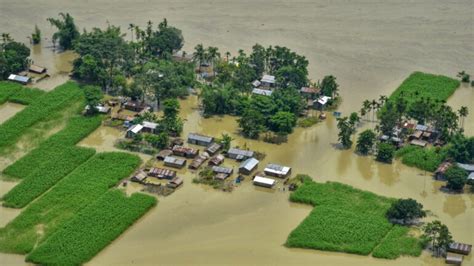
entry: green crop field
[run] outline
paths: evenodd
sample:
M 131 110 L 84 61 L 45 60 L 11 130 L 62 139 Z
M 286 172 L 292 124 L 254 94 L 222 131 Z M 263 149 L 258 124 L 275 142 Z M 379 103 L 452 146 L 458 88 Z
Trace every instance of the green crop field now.
M 404 80 L 402 84 L 390 95 L 389 100 L 394 101 L 399 97 L 403 96 L 409 103 L 411 103 L 418 99 L 422 97 L 440 101 L 447 100 L 455 91 L 460 85 L 459 81 L 455 79 L 440 75 L 436 75 L 419 72 L 413 72 L 408 78 Z
M 133 194 L 128 198 L 122 191 L 114 189 L 108 192 L 92 204 L 78 212 L 70 221 L 66 223 L 54 234 L 36 248 L 27 256 L 27 260 L 36 264 L 47 265 L 78 265 L 87 262 L 101 250 L 120 235 L 124 231 L 152 207 L 156 204 L 156 198 L 142 194 Z
M 9 102 L 12 102 L 20 104 L 27 105 L 31 104 L 34 102 L 46 93 L 45 91 L 39 89 L 33 88 L 24 87 L 22 86 L 18 91 L 11 95 L 8 99 Z
M 24 109 L 11 118 L 0 125 L 0 152 L 4 152 L 6 147 L 14 145 L 24 132 L 29 128 L 39 122 L 47 120 L 57 112 L 69 106 L 74 102 L 79 101 L 83 98 L 83 93 L 78 84 L 72 82 L 68 82 L 59 86 L 52 91 L 44 94 L 34 101 Z M 22 96 L 24 100 L 26 97 Z
M 140 161 L 139 157 L 130 154 L 115 152 L 97 154 L 85 163 L 74 170 L 67 176 L 60 181 L 49 191 L 37 200 L 28 205 L 20 214 L 4 228 L 0 229 L 0 251 L 25 254 L 31 252 L 35 246 L 45 240 L 72 218 L 83 208 L 91 204 L 104 194 L 120 180 L 130 175 L 139 165 Z
M 333 182 L 317 183 L 307 180 L 290 196 L 290 201 L 308 204 L 315 206 L 311 213 L 299 226 L 290 233 L 286 243 L 287 247 L 309 248 L 330 251 L 336 251 L 364 255 L 368 255 L 383 241 L 385 236 L 391 232 L 393 226 L 384 215 L 394 199 L 384 197 L 368 192 L 356 189 L 346 185 Z M 404 254 L 404 247 L 399 247 L 391 241 L 381 252 L 382 256 L 386 253 L 396 254 L 384 257 L 394 258 Z M 405 239 L 411 238 L 404 234 L 397 243 L 404 243 Z
M 65 148 L 76 144 L 100 126 L 101 122 L 101 116 L 88 117 L 78 116 L 70 119 L 65 128 L 44 141 L 40 146 L 21 158 L 11 165 L 6 168 L 3 173 L 9 176 L 17 178 L 25 178 L 33 172 L 38 170 L 31 166 L 33 165 L 37 167 L 47 164 L 51 164 L 59 160 L 61 160 L 62 154 L 61 150 Z
M 14 94 L 20 90 L 21 90 L 22 86 L 18 84 L 4 81 L 0 82 L 0 104 L 2 104 L 9 100 L 10 97 Z
M 410 228 L 406 227 L 397 225 L 393 227 L 393 228 L 382 241 L 373 251 L 372 256 L 379 258 L 391 259 L 395 259 L 401 255 L 420 256 L 423 248 L 419 240 L 413 237 L 407 237 Z
M 438 148 L 434 147 L 428 148 L 423 148 L 409 145 L 411 146 L 406 146 L 396 151 L 395 155 L 397 158 L 401 158 L 403 164 L 421 169 L 427 171 L 434 172 L 440 164 L 444 161 L 447 156 L 447 152 L 446 148 Z

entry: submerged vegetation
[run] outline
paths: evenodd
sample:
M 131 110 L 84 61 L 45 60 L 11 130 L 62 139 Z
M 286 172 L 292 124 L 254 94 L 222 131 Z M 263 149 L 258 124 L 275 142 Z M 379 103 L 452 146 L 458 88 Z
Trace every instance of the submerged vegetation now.
M 420 256 L 422 248 L 420 241 L 408 235 L 408 228 L 392 225 L 386 217 L 386 213 L 394 200 L 356 189 L 339 183 L 329 182 L 323 184 L 311 181 L 309 177 L 305 177 L 303 184 L 299 186 L 297 190 L 291 194 L 290 201 L 309 204 L 315 207 L 307 218 L 295 229 L 289 235 L 286 244 L 289 247 L 310 248 L 331 251 L 338 251 L 363 255 L 367 255 L 373 252 L 373 256 L 383 258 L 393 259 L 403 255 Z

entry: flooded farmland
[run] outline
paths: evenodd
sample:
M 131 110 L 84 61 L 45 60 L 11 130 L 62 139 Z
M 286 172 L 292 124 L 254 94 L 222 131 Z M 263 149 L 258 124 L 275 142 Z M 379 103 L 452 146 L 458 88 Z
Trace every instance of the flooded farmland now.
M 38 87 L 49 90 L 66 80 L 74 54 L 52 52 L 50 39 L 53 30 L 45 20 L 61 11 L 72 13 L 79 27 L 105 26 L 107 22 L 121 26 L 125 33 L 129 23 L 144 25 L 147 20 L 159 21 L 164 17 L 183 31 L 186 43 L 184 49 L 190 52 L 197 43 L 218 46 L 223 52 L 228 50 L 234 55 L 239 48 L 249 49 L 256 42 L 266 45 L 284 45 L 307 57 L 310 63 L 310 77 L 316 80 L 327 74 L 334 74 L 339 82 L 343 103 L 340 109 L 344 114 L 359 110 L 363 100 L 377 98 L 382 94 L 388 95 L 414 70 L 453 76 L 461 69 L 474 73 L 474 55 L 472 21 L 472 1 L 443 2 L 427 0 L 413 2 L 401 1 L 340 1 L 336 3 L 318 0 L 305 2 L 260 0 L 254 1 L 135 1 L 87 1 L 87 5 L 56 0 L 39 0 L 32 13 L 30 3 L 20 1 L 0 0 L 0 20 L 2 31 L 9 31 L 15 39 L 25 42 L 37 23 L 46 39 L 40 47 L 31 50 L 34 62 L 47 67 L 53 78 L 38 83 Z M 184 170 L 180 173 L 185 179 L 185 185 L 166 198 L 159 197 L 159 204 L 92 260 L 88 265 L 145 264 L 267 264 L 292 265 L 297 264 L 350 265 L 443 265 L 443 259 L 433 259 L 426 252 L 419 258 L 403 258 L 395 260 L 380 260 L 369 257 L 309 250 L 288 249 L 283 246 L 287 236 L 310 212 L 311 207 L 288 202 L 288 192 L 263 190 L 253 187 L 248 179 L 229 194 L 190 182 L 195 174 Z M 195 95 L 181 102 L 181 116 L 185 121 L 183 136 L 190 132 L 198 132 L 218 137 L 223 133 L 231 134 L 234 139 L 233 145 L 245 146 L 267 154 L 261 169 L 268 161 L 293 166 L 293 172 L 310 174 L 317 181 L 337 181 L 386 196 L 416 199 L 448 226 L 455 240 L 474 244 L 474 194 L 447 194 L 438 190 L 442 184 L 420 170 L 407 167 L 398 162 L 391 165 L 377 163 L 370 158 L 355 155 L 352 150 L 340 151 L 332 145 L 337 142 L 337 128 L 333 117 L 308 129 L 297 128 L 286 144 L 276 145 L 240 138 L 235 117 L 226 116 L 203 119 L 197 108 L 198 100 Z M 79 144 L 103 151 L 115 150 L 112 143 L 123 132 L 102 126 Z M 457 108 L 462 105 L 471 106 L 474 101 L 474 89 L 463 85 L 447 102 Z M 0 254 L 0 265 L 23 265 L 21 256 Z M 474 117 L 472 113 L 465 120 L 466 135 L 474 135 Z M 7 119 L 7 112 L 0 106 L 0 122 Z M 9 187 L 0 182 L 0 193 L 8 191 Z M 464 259 L 466 265 L 474 262 L 472 255 Z M 363 127 L 374 127 L 366 123 Z

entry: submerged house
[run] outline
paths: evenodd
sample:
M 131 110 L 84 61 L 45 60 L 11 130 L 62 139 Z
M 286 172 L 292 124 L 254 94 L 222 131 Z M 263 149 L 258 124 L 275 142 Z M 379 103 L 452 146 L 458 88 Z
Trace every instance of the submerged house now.
M 227 157 L 238 160 L 245 160 L 249 158 L 254 157 L 255 152 L 248 150 L 244 150 L 235 148 L 231 148 L 227 153 Z
M 199 153 L 199 150 L 188 147 L 181 146 L 177 145 L 175 145 L 172 149 L 173 154 L 179 156 L 188 158 L 192 158 L 196 157 Z
M 463 260 L 463 256 L 458 254 L 450 253 L 449 252 L 446 254 L 446 258 L 445 262 L 446 264 L 461 265 Z
M 32 80 L 29 77 L 25 76 L 18 75 L 12 74 L 10 76 L 9 74 L 8 80 L 15 82 L 16 82 L 20 83 L 24 85 L 29 83 Z
M 33 64 L 31 66 L 30 64 L 29 70 L 28 68 L 29 72 L 30 72 L 38 74 L 42 74 L 46 72 L 47 70 L 47 68 Z
M 146 178 L 147 178 L 147 174 L 145 172 L 141 171 L 137 172 L 131 179 L 131 181 L 143 184 L 144 183 Z
M 132 126 L 127 130 L 126 135 L 127 138 L 133 138 L 137 135 L 140 134 L 143 128 L 143 126 L 141 124 L 137 124 Z
M 222 154 L 218 154 L 218 155 L 212 157 L 209 162 L 208 164 L 211 165 L 217 166 L 223 163 L 224 161 L 224 156 Z
M 265 167 L 264 172 L 265 174 L 271 176 L 279 177 L 280 178 L 284 178 L 291 174 L 291 168 L 286 166 L 282 166 L 277 164 L 269 164 Z
M 147 106 L 144 102 L 132 101 L 128 101 L 124 103 L 123 106 L 125 109 L 136 112 L 140 112 L 147 108 Z
M 241 163 L 239 167 L 239 173 L 242 174 L 248 175 L 252 173 L 258 166 L 259 162 L 257 159 L 253 158 L 249 158 Z
M 150 169 L 148 173 L 149 176 L 155 177 L 159 179 L 171 179 L 175 177 L 176 175 L 176 171 L 170 170 L 171 169 L 153 167 L 153 168 Z
M 209 158 L 208 154 L 204 152 L 203 154 L 197 156 L 191 163 L 188 167 L 188 168 L 196 170 L 197 169 Z
M 181 177 L 176 177 L 174 178 L 166 185 L 170 188 L 176 189 L 178 187 L 182 185 L 184 181 Z
M 224 167 L 218 166 L 213 166 L 212 169 L 213 172 L 217 174 L 224 174 L 228 176 L 229 176 L 233 173 L 233 169 L 231 168 Z
M 453 242 L 448 246 L 447 251 L 450 252 L 466 255 L 469 255 L 471 251 L 473 245 L 456 242 Z
M 207 136 L 194 133 L 189 133 L 188 138 L 188 143 L 196 145 L 204 146 L 206 147 L 212 144 L 212 143 L 214 139 L 215 138 Z
M 440 164 L 434 174 L 435 174 L 435 178 L 439 180 L 444 180 L 445 178 L 445 173 L 452 165 L 452 163 L 450 162 L 444 162 Z
M 171 156 L 166 156 L 164 160 L 164 165 L 167 166 L 175 168 L 183 168 L 186 164 L 186 160 L 184 159 L 179 158 Z
M 156 158 L 159 160 L 163 160 L 168 156 L 172 155 L 173 153 L 173 151 L 168 149 L 163 149 L 165 150 L 162 150 L 157 154 Z
M 268 188 L 272 188 L 276 183 L 277 182 L 273 179 L 260 176 L 258 176 L 258 175 L 254 177 L 253 182 L 254 185 Z
M 208 147 L 206 148 L 206 152 L 211 155 L 213 155 L 219 151 L 222 147 L 223 146 L 217 143 L 213 143 Z
M 313 101 L 313 108 L 321 110 L 326 107 L 326 106 L 331 98 L 332 97 L 326 96 L 322 96 L 317 99 Z

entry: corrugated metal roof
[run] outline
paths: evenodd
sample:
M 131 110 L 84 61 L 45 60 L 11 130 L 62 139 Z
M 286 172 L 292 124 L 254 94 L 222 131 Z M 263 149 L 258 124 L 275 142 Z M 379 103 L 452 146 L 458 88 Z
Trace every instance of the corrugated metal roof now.
M 218 173 L 230 174 L 234 171 L 232 170 L 234 169 L 230 168 L 217 166 L 213 166 L 212 169 L 213 172 Z
M 265 172 L 269 172 L 281 175 L 285 175 L 288 174 L 291 169 L 290 167 L 280 165 L 276 164 L 268 164 L 264 170 Z
M 254 94 L 266 96 L 270 96 L 272 95 L 272 91 L 271 90 L 267 90 L 255 88 L 252 91 L 253 95 Z
M 14 81 L 22 83 L 26 83 L 25 84 L 29 82 L 30 78 L 26 76 L 23 76 L 12 74 L 10 76 L 9 74 L 8 80 Z
M 257 159 L 253 158 L 249 158 L 240 164 L 239 168 L 244 168 L 250 171 L 252 170 L 258 165 L 259 161 Z
M 241 155 L 247 157 L 253 157 L 254 153 L 253 151 L 247 150 L 243 150 L 235 148 L 231 148 L 230 150 L 229 148 L 228 154 L 239 155 Z
M 254 183 L 258 183 L 272 186 L 277 182 L 273 179 L 259 176 L 255 176 L 255 178 L 253 180 Z
M 167 163 L 175 164 L 179 165 L 184 164 L 185 160 L 183 159 L 171 156 L 167 156 L 166 158 L 165 156 L 164 162 Z
M 143 121 L 143 127 L 152 129 L 156 129 L 157 126 L 158 128 L 158 124 L 153 122 L 145 121 Z
M 270 83 L 275 83 L 275 76 L 269 75 L 265 74 L 267 75 L 263 75 L 262 80 L 261 78 L 261 82 Z
M 194 133 L 189 133 L 188 135 L 188 139 L 199 140 L 197 141 L 207 142 L 211 142 L 213 141 L 213 137 L 206 136 Z
M 136 134 L 140 132 L 143 128 L 143 126 L 141 124 L 137 124 L 135 125 L 128 129 L 130 130 L 127 131 L 130 131 Z
M 474 164 L 467 164 L 457 163 L 458 166 L 466 171 L 470 172 L 474 172 Z

